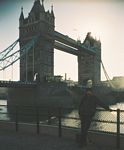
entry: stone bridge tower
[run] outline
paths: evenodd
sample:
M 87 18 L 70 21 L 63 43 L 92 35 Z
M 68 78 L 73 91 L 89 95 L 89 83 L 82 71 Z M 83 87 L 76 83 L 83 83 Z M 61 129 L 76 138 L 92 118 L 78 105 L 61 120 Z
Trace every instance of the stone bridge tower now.
M 100 80 L 101 74 L 101 44 L 100 40 L 97 40 L 92 37 L 90 32 L 88 32 L 86 37 L 83 43 L 84 46 L 88 48 L 91 53 L 87 51 L 88 52 L 85 52 L 79 49 L 80 53 L 80 55 L 78 57 L 78 78 L 79 84 L 84 85 L 86 84 L 87 80 L 89 80 L 89 79 L 93 81 L 93 84 L 97 84 L 99 83 L 101 79 Z M 96 52 L 93 55 L 92 51 Z
M 40 34 L 40 38 L 38 38 L 38 40 L 37 44 L 34 43 L 33 47 L 22 57 L 20 59 L 20 80 L 23 81 L 33 81 L 35 75 L 38 74 L 39 76 L 40 81 L 43 81 L 46 75 L 53 75 L 54 69 L 54 26 L 55 19 L 53 9 L 53 7 L 52 7 L 50 12 L 48 11 L 46 12 L 44 8 L 43 0 L 41 5 L 40 0 L 35 0 L 32 8 L 27 18 L 24 18 L 23 9 L 22 7 L 21 14 L 19 20 L 19 29 L 20 45 L 20 49 L 29 41 L 33 38 L 32 37 L 36 36 Z

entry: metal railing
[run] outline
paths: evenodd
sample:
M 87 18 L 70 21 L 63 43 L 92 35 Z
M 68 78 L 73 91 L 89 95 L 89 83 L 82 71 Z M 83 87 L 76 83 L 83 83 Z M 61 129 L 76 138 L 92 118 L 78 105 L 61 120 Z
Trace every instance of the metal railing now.
M 7 110 L 7 105 L 0 105 L 0 115 L 4 115 L 8 116 L 6 118 L 4 117 L 0 118 L 1 121 L 8 121 L 6 122 L 14 121 L 15 123 L 15 129 L 17 133 L 19 129 L 19 123 L 22 122 L 35 123 L 37 128 L 37 134 L 41 133 L 40 132 L 40 126 L 41 124 L 54 125 L 58 126 L 58 136 L 61 137 L 62 137 L 62 127 L 79 128 L 80 128 L 80 120 L 78 115 L 74 116 L 75 115 L 67 115 L 70 114 L 74 111 L 74 108 L 67 108 L 55 107 L 49 108 L 51 107 L 30 106 L 21 106 L 17 105 L 9 106 L 7 111 L 4 111 L 1 109 L 6 107 L 6 110 Z M 122 115 L 124 112 L 123 110 L 118 109 L 116 110 L 112 110 L 111 113 L 112 117 L 114 113 L 114 119 L 113 121 L 110 117 L 109 115 L 108 119 L 109 117 L 109 120 L 105 118 L 109 114 L 103 115 L 102 113 L 103 117 L 99 117 L 93 118 L 93 122 L 91 123 L 95 123 L 94 127 L 95 126 L 96 128 L 99 123 L 105 124 L 114 125 L 115 131 L 113 132 L 109 131 L 105 131 L 103 132 L 116 134 L 116 144 L 117 148 L 120 148 L 120 135 L 122 135 L 121 130 L 122 125 L 124 125 L 123 117 Z M 76 124 L 76 125 L 72 127 L 65 121 L 69 121 L 70 120 L 73 122 L 69 123 L 72 125 L 74 120 Z M 107 113 L 107 111 L 99 109 L 97 109 L 97 113 L 103 112 Z M 95 129 L 91 127 L 90 131 L 91 130 L 96 131 L 103 131 L 100 129 Z M 98 116 L 100 115 L 102 114 L 98 114 Z M 109 111 L 108 113 L 110 113 Z

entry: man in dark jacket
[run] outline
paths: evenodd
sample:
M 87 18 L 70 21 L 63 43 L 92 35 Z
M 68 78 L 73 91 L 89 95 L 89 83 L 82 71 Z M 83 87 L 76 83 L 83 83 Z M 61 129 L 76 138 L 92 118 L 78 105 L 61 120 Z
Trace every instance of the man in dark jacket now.
M 104 104 L 104 103 L 100 101 L 98 97 L 94 95 L 91 88 L 87 88 L 84 96 L 81 101 L 79 108 L 79 114 L 81 122 L 81 133 L 80 146 L 82 147 L 87 145 L 87 138 L 88 130 L 92 121 L 93 116 L 94 116 L 96 111 L 96 107 L 99 106 L 109 111 L 112 109 L 108 108 L 110 107 Z

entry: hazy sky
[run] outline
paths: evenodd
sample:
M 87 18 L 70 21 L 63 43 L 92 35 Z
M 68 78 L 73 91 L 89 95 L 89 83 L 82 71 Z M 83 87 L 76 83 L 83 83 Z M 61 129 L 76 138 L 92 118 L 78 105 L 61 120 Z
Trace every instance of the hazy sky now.
M 63 0 L 45 0 L 44 2 L 45 10 L 51 10 L 51 5 L 55 6 L 54 7 L 55 21 L 55 29 L 60 32 L 76 40 L 79 38 L 83 42 L 87 32 L 91 32 L 94 37 L 101 40 L 102 46 L 102 60 L 111 79 L 114 76 L 124 76 L 124 72 L 123 68 L 124 64 L 124 1 L 122 0 Z M 34 0 L 0 0 L 0 49 L 1 51 L 8 47 L 13 42 L 18 38 L 19 31 L 18 30 L 19 25 L 18 21 L 20 14 L 22 5 L 24 9 L 24 16 L 27 17 L 33 5 Z M 55 74 L 60 74 L 64 76 L 64 73 L 67 73 L 67 77 L 77 81 L 78 72 L 77 67 L 77 57 L 60 51 L 55 49 Z M 3 74 L 6 78 L 11 79 L 13 73 L 13 78 L 18 78 L 19 70 L 17 69 L 17 65 L 14 65 L 12 69 L 17 71 L 11 71 L 8 78 L 8 72 L 0 72 L 0 80 L 3 79 Z M 102 79 L 106 79 L 105 78 L 102 72 Z

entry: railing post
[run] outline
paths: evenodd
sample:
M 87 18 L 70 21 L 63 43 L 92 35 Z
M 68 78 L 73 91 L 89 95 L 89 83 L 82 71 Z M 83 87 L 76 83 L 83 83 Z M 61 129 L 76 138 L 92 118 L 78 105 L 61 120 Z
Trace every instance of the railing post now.
M 38 135 L 40 131 L 39 128 L 39 109 L 40 108 L 36 107 L 36 113 L 37 125 L 37 133 Z
M 58 130 L 59 134 L 60 139 L 62 136 L 62 130 L 61 117 L 62 117 L 61 114 L 61 108 L 59 106 L 58 113 L 59 113 L 58 115 L 59 127 L 58 128 L 59 132 Z
M 18 132 L 18 105 L 16 105 L 15 108 L 16 109 L 15 112 L 15 120 L 16 132 Z
M 50 110 L 48 108 L 48 125 L 51 125 L 51 119 Z
M 117 109 L 117 142 L 116 140 L 117 143 L 116 144 L 118 150 L 120 147 L 120 109 Z

